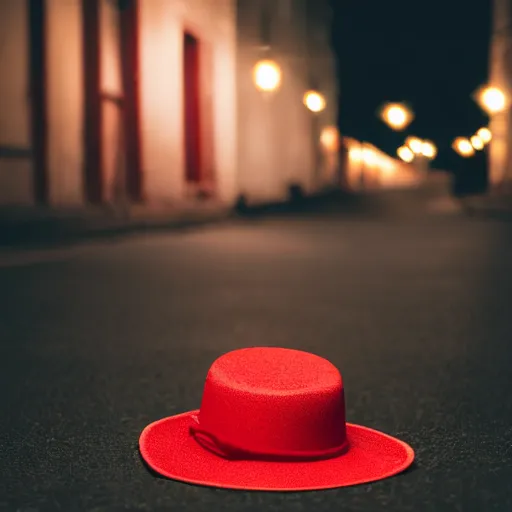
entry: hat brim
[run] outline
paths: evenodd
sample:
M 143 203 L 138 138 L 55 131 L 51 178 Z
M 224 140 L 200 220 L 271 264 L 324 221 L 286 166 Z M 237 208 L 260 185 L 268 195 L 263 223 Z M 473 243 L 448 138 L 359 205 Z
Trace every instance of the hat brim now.
M 193 421 L 191 417 L 199 412 L 192 411 L 187 413 L 165 418 L 148 425 L 142 432 L 139 442 L 141 455 L 149 467 L 164 477 L 196 485 L 230 489 L 264 491 L 301 491 L 326 489 L 357 485 L 387 478 L 402 472 L 411 465 L 414 459 L 414 451 L 409 445 L 384 433 L 360 425 L 347 424 L 347 435 L 350 448 L 346 453 L 338 457 L 327 460 L 300 462 L 230 461 L 217 456 L 200 446 L 189 433 L 189 428 Z

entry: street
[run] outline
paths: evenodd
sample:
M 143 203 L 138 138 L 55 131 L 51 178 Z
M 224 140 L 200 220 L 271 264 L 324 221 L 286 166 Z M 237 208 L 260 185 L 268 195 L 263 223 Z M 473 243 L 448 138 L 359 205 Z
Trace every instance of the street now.
M 142 235 L 29 254 L 0 264 L 1 415 L 0 422 L 0 511 L 79 511 L 284 511 L 507 511 L 512 510 L 512 326 L 510 304 L 512 289 L 512 224 L 445 214 L 391 218 L 349 216 L 328 212 L 236 220 L 196 230 Z M 346 392 L 348 421 L 379 429 L 410 444 L 416 452 L 416 463 L 406 473 L 369 485 L 306 493 L 268 493 L 227 491 L 193 486 L 156 477 L 142 464 L 137 443 L 143 427 L 159 418 L 199 408 L 205 376 L 211 363 L 225 351 L 256 345 L 282 346 L 314 352 L 332 361 L 342 371 Z

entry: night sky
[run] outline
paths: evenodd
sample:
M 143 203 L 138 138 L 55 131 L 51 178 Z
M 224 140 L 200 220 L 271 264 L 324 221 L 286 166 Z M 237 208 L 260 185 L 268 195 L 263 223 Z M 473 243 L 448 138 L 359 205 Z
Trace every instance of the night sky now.
M 476 158 L 464 160 L 454 153 L 450 146 L 455 136 L 470 136 L 480 127 L 489 122 L 470 95 L 487 80 L 491 11 L 490 0 L 433 0 L 422 2 L 398 0 L 333 0 L 335 17 L 333 35 L 338 61 L 340 96 L 340 129 L 344 134 L 370 142 L 394 156 L 408 134 L 433 140 L 438 146 L 439 154 L 434 167 L 457 171 L 461 169 L 476 172 L 485 166 L 485 156 L 480 152 Z M 395 133 L 379 120 L 376 114 L 380 105 L 387 101 L 404 101 L 412 105 L 416 118 L 405 132 Z

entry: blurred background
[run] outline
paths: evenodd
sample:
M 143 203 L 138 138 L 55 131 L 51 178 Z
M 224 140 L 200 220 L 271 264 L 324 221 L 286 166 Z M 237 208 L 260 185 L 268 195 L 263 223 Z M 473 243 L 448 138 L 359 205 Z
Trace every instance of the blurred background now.
M 490 181 L 496 191 L 507 179 L 508 89 L 509 1 L 476 0 L 469 6 L 461 0 L 445 3 L 435 0 L 416 13 L 406 1 L 372 2 L 314 0 L 222 0 L 199 2 L 152 0 L 6 0 L 1 3 L 0 92 L 0 204 L 7 216 L 11 207 L 90 211 L 93 205 L 142 214 L 149 209 L 194 208 L 198 201 L 226 205 L 287 201 L 292 190 L 306 196 L 331 187 L 357 191 L 419 185 L 432 170 L 442 171 L 451 181 L 452 192 L 458 195 L 486 194 Z

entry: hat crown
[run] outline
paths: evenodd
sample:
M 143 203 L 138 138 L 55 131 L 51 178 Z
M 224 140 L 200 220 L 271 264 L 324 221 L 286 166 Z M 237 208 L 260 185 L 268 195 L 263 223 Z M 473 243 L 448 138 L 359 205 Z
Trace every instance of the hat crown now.
M 200 432 L 216 443 L 246 455 L 279 456 L 298 458 L 321 458 L 323 454 L 337 453 L 345 447 L 346 441 L 344 392 L 341 375 L 332 363 L 316 355 L 296 350 L 270 347 L 258 347 L 233 351 L 222 356 L 213 363 L 207 375 L 198 420 Z

